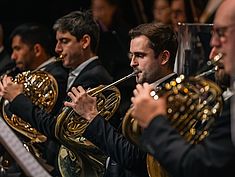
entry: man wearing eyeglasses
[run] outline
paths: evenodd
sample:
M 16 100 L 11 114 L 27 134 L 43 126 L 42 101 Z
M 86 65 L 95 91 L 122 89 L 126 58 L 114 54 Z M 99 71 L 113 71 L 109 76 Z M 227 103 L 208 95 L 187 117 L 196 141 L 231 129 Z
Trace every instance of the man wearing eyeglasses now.
M 212 38 L 211 43 L 211 45 L 217 48 L 217 50 L 223 54 L 225 72 L 229 74 L 232 78 L 231 82 L 234 88 L 235 68 L 235 59 L 234 61 L 235 53 L 235 10 L 234 12 L 235 6 L 235 1 L 233 0 L 224 0 L 223 2 L 218 9 L 214 20 L 214 25 Z M 234 145 L 235 145 L 235 99 L 233 96 L 233 101 L 231 107 L 232 116 L 231 119 L 231 134 Z M 233 87 L 233 91 L 234 93 L 234 89 Z
M 235 5 L 235 1 L 233 0 L 224 0 L 223 2 L 218 9 L 214 20 L 214 25 L 213 32 L 214 32 L 212 36 L 211 45 L 216 47 L 217 49 L 218 47 L 218 51 L 223 53 L 224 62 L 225 70 L 228 74 L 235 74 L 235 63 L 234 59 L 235 53 L 235 10 L 234 12 Z
M 167 104 L 166 99 L 163 97 L 157 100 L 152 99 L 149 93 L 152 89 L 149 84 L 146 83 L 142 85 L 138 85 L 134 91 L 134 96 L 132 99 L 133 109 L 132 116 L 137 119 L 139 124 L 144 130 L 141 137 L 141 143 L 148 153 L 154 156 L 155 159 L 158 160 L 171 176 L 176 177 L 235 177 L 235 147 L 231 139 L 230 106 L 230 102 L 233 96 L 224 97 L 223 110 L 219 117 L 215 118 L 215 123 L 211 130 L 206 138 L 197 144 L 188 144 L 183 137 L 173 128 L 169 122 L 166 106 Z M 223 56 L 218 63 L 219 67 L 215 75 L 217 81 L 224 84 L 225 79 L 228 75 L 226 74 L 234 75 L 235 71 L 235 64 L 234 60 L 235 54 L 235 0 L 224 0 L 218 10 L 215 17 L 214 23 L 214 27 L 212 31 L 211 45 L 213 48 L 213 52 L 221 52 Z M 235 123 L 233 129 L 235 134 Z M 227 83 L 229 87 L 229 78 Z

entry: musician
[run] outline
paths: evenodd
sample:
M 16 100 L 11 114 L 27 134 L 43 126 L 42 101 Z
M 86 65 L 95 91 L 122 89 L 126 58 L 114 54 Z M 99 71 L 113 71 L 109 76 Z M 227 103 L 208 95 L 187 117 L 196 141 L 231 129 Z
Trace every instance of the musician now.
M 233 87 L 233 92 L 234 90 L 234 81 L 235 69 L 234 54 L 234 50 L 233 50 L 235 45 L 234 34 L 235 21 L 233 8 L 235 7 L 235 2 L 231 0 L 226 0 L 221 2 L 221 4 L 216 12 L 214 22 L 214 28 L 211 43 L 212 47 L 213 45 L 218 50 L 223 53 L 224 57 L 224 68 L 225 72 L 232 76 L 231 83 L 232 81 Z M 231 125 L 232 131 L 231 129 L 232 135 L 232 139 L 235 146 L 235 129 L 234 104 L 234 100 L 235 98 L 233 96 L 232 112 L 233 114 L 231 120 Z
M 185 0 L 172 0 L 171 5 L 171 18 L 172 24 L 174 28 L 174 30 L 178 32 L 179 30 L 178 22 L 179 23 L 191 23 L 195 22 L 194 19 L 193 15 L 192 6 L 191 6 L 189 1 Z
M 167 24 L 171 24 L 171 0 L 154 0 L 153 3 L 153 7 L 152 11 L 153 17 L 153 21 L 159 23 Z
M 68 81 L 65 85 L 68 90 L 81 84 L 84 88 L 93 88 L 101 84 L 109 84 L 114 80 L 102 65 L 96 53 L 99 43 L 99 28 L 97 24 L 93 19 L 93 17 L 90 11 L 74 11 L 60 18 L 54 23 L 53 28 L 55 30 L 57 43 L 55 49 L 56 53 L 63 56 L 63 66 L 69 69 L 69 76 Z M 54 115 L 46 113 L 45 111 L 32 104 L 31 100 L 22 94 L 22 89 L 20 84 L 13 84 L 10 78 L 4 78 L 0 86 L 0 94 L 10 101 L 11 101 L 10 108 L 12 112 L 30 123 L 31 125 L 51 139 L 55 139 L 55 122 Z M 56 155 L 53 159 L 57 160 Z M 21 111 L 25 109 L 26 111 Z
M 11 32 L 10 36 L 10 40 L 12 49 L 11 58 L 15 62 L 17 67 L 21 72 L 25 71 L 29 71 L 42 70 L 47 72 L 51 74 L 55 79 L 57 83 L 58 87 L 58 97 L 54 107 L 51 112 L 51 114 L 56 115 L 60 108 L 66 96 L 66 88 L 68 73 L 68 69 L 64 68 L 61 61 L 56 61 L 54 56 L 53 47 L 53 42 L 52 35 L 49 29 L 45 26 L 41 24 L 33 23 L 26 23 L 18 26 Z M 44 143 L 40 143 L 39 147 L 42 152 L 42 157 L 47 161 L 45 162 L 54 168 L 54 170 L 50 172 L 53 174 L 59 173 L 56 170 L 56 162 L 54 156 L 57 156 L 58 143 L 49 140 Z M 27 111 L 27 109 L 22 109 L 21 112 Z M 24 105 L 23 100 L 19 105 Z
M 143 85 L 138 85 L 134 91 L 134 96 L 132 99 L 134 110 L 132 114 L 139 123 L 140 126 L 144 128 L 144 131 L 141 137 L 141 143 L 143 147 L 159 161 L 170 174 L 172 177 L 209 177 L 207 176 L 219 177 L 223 176 L 230 177 L 234 176 L 235 152 L 235 148 L 231 141 L 230 102 L 233 94 L 223 94 L 224 102 L 223 110 L 221 115 L 215 119 L 215 123 L 213 129 L 206 138 L 197 144 L 188 144 L 185 140 L 169 123 L 166 110 L 166 97 L 162 97 L 156 101 L 151 98 L 149 94 L 153 87 L 146 83 Z M 233 26 L 227 26 L 234 23 L 234 13 L 235 3 L 231 0 L 225 0 L 219 8 L 216 14 L 211 42 L 212 47 L 212 52 L 222 52 L 223 58 L 218 63 L 218 69 L 215 74 L 216 79 L 222 88 L 230 88 L 230 82 L 229 75 L 225 73 L 232 74 L 231 64 L 233 59 L 233 50 L 234 38 L 232 34 L 233 30 Z
M 224 54 L 224 62 L 225 72 L 229 74 L 234 76 L 235 71 L 234 68 L 233 55 L 234 51 L 233 49 L 234 41 L 232 37 L 233 35 L 234 30 L 233 30 L 235 25 L 233 25 L 235 21 L 234 16 L 234 11 L 232 11 L 232 9 L 235 5 L 234 1 L 230 0 L 227 0 L 222 2 L 217 11 L 215 16 L 214 23 L 214 28 L 212 32 L 212 38 L 211 45 L 217 48 L 217 50 L 218 50 Z
M 85 137 L 96 145 L 122 167 L 129 171 L 126 175 L 119 172 L 113 175 L 118 176 L 139 176 L 143 177 L 148 175 L 146 171 L 146 153 L 133 144 L 115 129 L 99 115 L 96 106 L 96 98 L 89 96 L 80 85 L 77 89 L 73 88 L 68 94 L 71 98 L 73 102 L 65 102 L 65 106 L 70 106 L 80 115 L 88 120 L 90 124 L 84 133 L 84 137 Z M 176 75 L 173 71 L 175 55 L 177 48 L 177 40 L 173 31 L 169 26 L 152 23 L 140 25 L 130 31 L 130 35 L 131 39 L 129 56 L 131 61 L 130 64 L 133 69 L 141 72 L 136 75 L 136 79 L 137 83 L 141 83 L 146 82 L 153 83 L 156 87 L 162 84 L 166 81 L 176 76 Z
M 13 61 L 15 61 L 17 67 L 21 72 L 31 70 L 29 71 L 40 70 L 48 72 L 53 75 L 57 82 L 58 86 L 59 96 L 55 106 L 53 107 L 52 114 L 56 114 L 59 110 L 64 99 L 66 95 L 65 94 L 67 80 L 68 74 L 68 70 L 62 65 L 62 61 L 56 61 L 53 50 L 53 40 L 51 32 L 47 27 L 41 24 L 33 23 L 26 23 L 18 26 L 14 29 L 10 35 L 10 39 L 11 43 L 12 51 L 11 57 Z
M 137 74 L 136 81 L 140 83 L 147 81 L 151 83 L 157 80 L 156 85 L 160 84 L 166 80 L 176 75 L 173 72 L 175 55 L 177 48 L 177 40 L 173 31 L 169 26 L 159 25 L 153 23 L 141 25 L 131 30 L 130 34 L 132 38 L 130 52 L 131 65 L 134 70 L 141 70 L 141 73 Z M 120 134 L 110 124 L 105 122 L 96 112 L 93 118 L 94 118 L 84 135 L 93 142 L 115 161 L 121 166 L 122 170 L 112 175 L 120 176 L 124 176 L 123 169 L 130 170 L 125 176 L 137 176 L 147 176 L 145 160 L 146 156 L 146 153 L 142 151 L 136 146 L 132 144 Z M 11 102 L 11 109 L 14 113 L 23 117 L 42 132 L 52 138 L 54 134 L 55 125 L 50 116 L 45 114 L 45 112 L 41 112 L 35 108 L 33 110 L 32 108 L 30 100 L 23 96 L 16 88 L 20 87 L 16 84 L 12 84 L 10 80 L 6 79 L 0 86 L 1 90 L 0 93 Z M 59 31 L 57 33 L 57 51 L 61 51 L 61 53 L 67 56 L 70 56 L 68 52 L 69 46 L 72 47 L 71 43 L 76 41 L 70 32 Z M 90 74 L 84 72 L 77 78 L 78 84 L 84 87 L 84 88 L 89 87 L 88 84 L 84 84 L 85 81 L 90 82 L 95 80 L 94 78 L 100 79 L 103 78 L 104 72 L 99 72 L 88 80 L 82 78 Z M 28 105 L 27 107 L 30 111 L 26 113 L 27 115 L 23 116 L 19 102 L 22 98 Z M 80 20 L 81 15 L 72 13 L 64 17 L 57 22 L 67 22 L 64 24 L 68 24 L 68 20 L 77 15 Z M 89 50 L 91 40 L 84 40 L 89 38 L 90 35 L 84 34 L 79 46 L 83 43 Z M 86 110 L 88 104 L 81 103 L 84 107 L 83 111 L 92 112 Z M 68 57 L 64 64 L 68 65 L 70 61 Z M 77 88 L 73 87 L 73 92 L 77 92 Z M 108 170 L 112 167 L 113 163 L 110 163 Z M 93 107 L 96 108 L 96 103 L 93 102 Z M 96 130 L 100 130 L 98 134 Z M 68 39 L 65 41 L 61 39 Z M 14 94 L 12 90 L 16 91 Z M 109 138 L 113 136 L 116 138 Z M 117 140 L 121 137 L 120 141 Z M 108 147 L 103 147 L 105 145 Z

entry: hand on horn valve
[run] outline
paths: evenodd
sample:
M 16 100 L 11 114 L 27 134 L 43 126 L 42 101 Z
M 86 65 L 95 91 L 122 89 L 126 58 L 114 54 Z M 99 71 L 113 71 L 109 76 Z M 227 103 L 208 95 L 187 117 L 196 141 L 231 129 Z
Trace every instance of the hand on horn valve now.
M 145 83 L 142 85 L 138 84 L 133 92 L 134 96 L 131 99 L 133 105 L 133 109 L 131 115 L 133 118 L 137 120 L 139 125 L 144 128 L 148 127 L 149 124 L 156 116 L 161 115 L 166 115 L 166 104 L 165 97 L 160 97 L 159 99 L 155 100 L 150 94 L 154 87 L 149 84 Z
M 23 93 L 23 86 L 24 85 L 15 83 L 12 81 L 12 77 L 7 76 L 5 75 L 1 81 L 0 84 L 0 96 L 7 100 L 11 102 L 15 97 L 22 93 Z
M 65 102 L 64 105 L 72 108 L 76 113 L 84 118 L 90 122 L 99 114 L 97 109 L 96 102 L 96 97 L 93 97 L 88 94 L 81 86 L 76 87 L 78 88 L 73 87 L 71 90 L 71 92 L 68 92 L 68 96 L 71 98 L 71 102 Z

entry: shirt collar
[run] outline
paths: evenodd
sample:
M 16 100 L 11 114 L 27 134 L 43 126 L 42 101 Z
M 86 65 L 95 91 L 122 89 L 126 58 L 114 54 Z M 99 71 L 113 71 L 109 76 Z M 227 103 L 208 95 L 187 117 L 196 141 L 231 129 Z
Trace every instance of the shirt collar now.
M 55 61 L 56 61 L 55 57 L 52 57 L 50 58 L 46 61 L 41 64 L 41 65 L 36 68 L 36 70 L 44 70 L 47 65 Z
M 88 64 L 97 59 L 98 59 L 98 56 L 95 56 L 91 58 L 81 64 L 76 68 L 70 72 L 71 74 L 77 77 L 80 73 Z
M 162 78 L 156 81 L 151 84 L 152 85 L 155 87 L 159 86 L 159 85 L 171 77 L 177 73 L 174 72 L 170 74 L 169 74 Z

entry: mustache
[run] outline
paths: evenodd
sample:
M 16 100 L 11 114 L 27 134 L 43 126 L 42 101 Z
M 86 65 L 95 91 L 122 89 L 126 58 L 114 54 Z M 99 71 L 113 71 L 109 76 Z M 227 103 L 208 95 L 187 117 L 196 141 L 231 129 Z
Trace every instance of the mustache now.
M 142 73 L 142 71 L 140 69 L 136 68 L 133 69 L 134 73 L 139 74 L 137 73 Z

